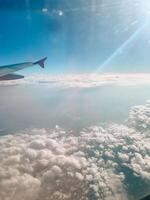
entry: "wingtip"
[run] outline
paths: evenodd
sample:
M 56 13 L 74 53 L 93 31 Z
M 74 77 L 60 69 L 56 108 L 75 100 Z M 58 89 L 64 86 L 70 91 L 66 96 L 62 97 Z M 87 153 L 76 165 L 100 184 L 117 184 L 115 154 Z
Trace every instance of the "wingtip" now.
M 42 68 L 46 67 L 45 66 L 45 61 L 47 58 L 48 57 L 44 57 L 44 58 L 34 63 L 35 64 L 37 64 Z

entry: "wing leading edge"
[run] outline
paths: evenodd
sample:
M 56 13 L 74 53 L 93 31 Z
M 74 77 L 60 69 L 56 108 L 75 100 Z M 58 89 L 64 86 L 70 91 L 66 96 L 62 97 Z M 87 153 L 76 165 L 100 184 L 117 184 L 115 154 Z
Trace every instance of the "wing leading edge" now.
M 11 74 L 19 70 L 26 68 L 31 67 L 35 65 L 39 65 L 40 67 L 44 68 L 44 63 L 47 58 L 47 57 L 44 58 L 38 61 L 34 62 L 27 62 L 15 64 L 11 65 L 3 66 L 0 67 L 0 80 L 4 80 L 2 79 L 7 80 L 5 79 L 9 80 L 11 79 L 7 79 L 7 77 L 11 77 L 12 75 L 13 79 L 14 79 L 16 75 L 16 79 L 18 79 L 18 75 L 19 77 L 20 75 Z M 20 77 L 23 78 L 23 76 Z

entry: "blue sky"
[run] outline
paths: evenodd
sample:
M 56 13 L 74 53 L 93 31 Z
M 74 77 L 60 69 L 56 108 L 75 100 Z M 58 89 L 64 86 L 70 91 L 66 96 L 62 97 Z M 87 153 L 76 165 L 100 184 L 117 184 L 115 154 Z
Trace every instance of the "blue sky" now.
M 94 72 L 100 69 L 100 71 L 115 72 L 149 71 L 150 57 L 149 58 L 150 46 L 150 24 L 149 26 L 150 17 L 149 13 L 150 5 L 147 0 L 135 0 L 131 1 L 117 0 L 107 1 L 95 0 L 44 0 L 39 0 L 35 1 L 31 0 L 19 1 L 20 0 L 4 1 L 0 0 L 0 65 L 4 65 L 14 63 L 35 60 L 45 56 L 48 56 L 47 67 L 44 72 L 47 73 L 57 73 L 88 72 Z M 41 72 L 41 70 L 37 68 L 33 69 L 24 70 L 24 73 L 37 72 Z

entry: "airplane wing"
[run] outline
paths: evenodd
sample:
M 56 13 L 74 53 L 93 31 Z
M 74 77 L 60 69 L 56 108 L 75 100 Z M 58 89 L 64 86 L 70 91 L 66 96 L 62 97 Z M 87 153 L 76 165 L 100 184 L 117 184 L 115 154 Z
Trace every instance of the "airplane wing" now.
M 3 66 L 0 67 L 0 80 L 12 80 L 16 79 L 23 78 L 23 76 L 14 74 L 13 73 L 19 70 L 33 66 L 38 64 L 40 67 L 44 68 L 44 63 L 47 58 L 47 57 L 44 58 L 38 61 L 34 62 L 27 62 L 15 64 L 11 65 Z

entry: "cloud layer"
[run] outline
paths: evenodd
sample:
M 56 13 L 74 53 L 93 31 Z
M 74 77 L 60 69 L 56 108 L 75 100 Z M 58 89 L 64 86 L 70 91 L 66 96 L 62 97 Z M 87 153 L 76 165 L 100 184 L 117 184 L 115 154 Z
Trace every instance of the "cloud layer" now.
M 148 74 L 81 74 L 55 75 L 45 75 L 39 74 L 41 75 L 35 75 L 27 77 L 24 79 L 9 81 L 0 81 L 0 85 L 4 85 L 33 84 L 42 84 L 55 86 L 59 86 L 67 88 L 69 87 L 86 88 L 95 87 L 100 86 L 106 84 L 114 84 L 129 85 L 146 84 L 150 84 L 150 75 Z
M 71 132 L 65 131 L 58 127 L 53 130 L 38 129 L 26 130 L 19 134 L 3 136 L 0 139 L 0 200 L 55 200 L 86 200 L 90 199 L 97 200 L 113 200 L 128 199 L 125 180 L 126 175 L 122 169 L 125 167 L 133 171 L 133 176 L 139 177 L 149 184 L 150 182 L 150 133 L 149 129 L 150 123 L 150 103 L 148 102 L 142 106 L 137 106 L 131 109 L 127 125 L 112 124 L 105 127 L 100 127 L 96 126 L 85 129 L 78 134 Z

